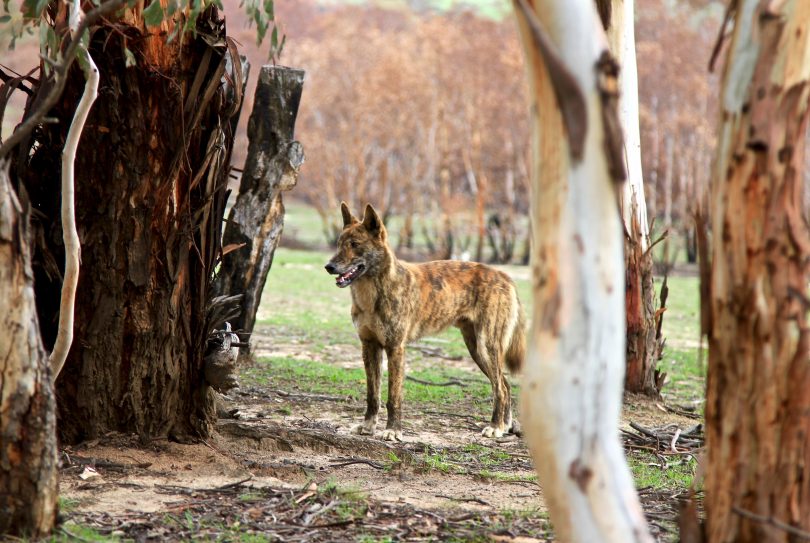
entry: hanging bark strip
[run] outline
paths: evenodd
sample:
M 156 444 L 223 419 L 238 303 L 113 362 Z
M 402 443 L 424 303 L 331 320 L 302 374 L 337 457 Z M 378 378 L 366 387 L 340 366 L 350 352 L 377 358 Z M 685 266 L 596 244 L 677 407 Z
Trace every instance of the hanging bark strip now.
M 0 540 L 4 534 L 37 538 L 50 532 L 55 520 L 58 485 L 55 403 L 48 362 L 40 337 L 34 295 L 30 248 L 31 236 L 28 219 L 31 209 L 24 197 L 18 199 L 8 179 L 8 166 L 0 160 L 0 295 L 4 309 L 0 314 Z
M 231 210 L 223 238 L 223 254 L 221 267 L 214 284 L 218 295 L 242 295 L 242 312 L 232 323 L 234 330 L 248 333 L 252 332 L 263 290 L 283 228 L 284 212 L 282 193 L 291 190 L 297 182 L 298 171 L 304 160 L 303 147 L 294 139 L 294 128 L 304 80 L 304 71 L 278 66 L 263 66 L 260 71 L 253 107 L 248 127 L 249 148 L 236 201 Z
M 592 0 L 514 0 L 529 74 L 532 103 L 532 222 L 534 245 L 532 256 L 534 307 L 529 354 L 525 365 L 522 420 L 557 536 L 562 542 L 651 542 L 618 437 L 625 365 L 624 284 L 621 223 L 616 203 L 616 183 L 610 171 L 605 139 L 616 136 L 604 122 L 606 115 L 598 68 L 608 45 Z M 578 112 L 569 111 L 567 125 L 553 79 L 561 73 L 568 73 L 567 81 L 577 86 L 580 99 Z M 582 119 L 574 135 L 568 132 L 571 119 Z M 551 43 L 557 62 L 553 69 L 547 62 Z M 571 146 L 579 147 L 580 153 L 572 152 Z
M 62 156 L 61 215 L 65 260 L 59 316 L 58 334 L 49 358 L 53 380 L 56 380 L 63 367 L 73 340 L 74 313 L 76 290 L 78 283 L 80 267 L 80 243 L 76 225 L 75 202 L 75 184 L 74 165 L 77 148 L 90 110 L 97 97 L 100 76 L 96 64 L 84 45 L 79 45 L 78 56 L 86 81 L 83 93 L 75 112 L 67 137 Z M 79 1 L 75 1 L 71 9 L 70 25 L 72 41 L 82 42 L 82 36 L 78 35 L 78 28 L 83 16 Z
M 707 445 L 705 500 L 708 542 L 752 542 L 775 543 L 798 541 L 797 533 L 810 533 L 810 336 L 807 289 L 810 272 L 810 238 L 803 205 L 803 172 L 810 92 L 810 3 L 805 1 L 763 2 L 756 0 L 738 0 L 730 4 L 729 17 L 734 26 L 723 75 L 719 139 L 711 186 L 712 259 L 710 276 L 703 275 L 701 283 L 709 285 L 702 324 L 707 327 L 709 348 L 706 411 Z

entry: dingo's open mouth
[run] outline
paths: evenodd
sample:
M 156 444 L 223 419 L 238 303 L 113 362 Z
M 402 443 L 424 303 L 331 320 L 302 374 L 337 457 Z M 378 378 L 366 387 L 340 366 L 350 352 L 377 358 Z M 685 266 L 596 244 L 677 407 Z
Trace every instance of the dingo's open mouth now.
M 341 288 L 344 288 L 349 285 L 357 278 L 361 275 L 365 268 L 364 264 L 360 264 L 353 267 L 344 273 L 339 275 L 336 280 L 336 285 Z

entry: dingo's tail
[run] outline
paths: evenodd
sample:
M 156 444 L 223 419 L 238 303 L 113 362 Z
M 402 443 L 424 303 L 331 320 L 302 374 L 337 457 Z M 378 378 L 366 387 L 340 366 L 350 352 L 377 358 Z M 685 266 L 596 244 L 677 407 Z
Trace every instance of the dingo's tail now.
M 526 318 L 523 310 L 517 298 L 515 287 L 513 286 L 514 297 L 512 302 L 516 305 L 512 310 L 517 312 L 517 317 L 512 319 L 513 327 L 511 331 L 509 344 L 506 346 L 505 355 L 505 363 L 509 370 L 514 373 L 519 371 L 522 367 L 526 352 L 526 340 L 525 333 Z

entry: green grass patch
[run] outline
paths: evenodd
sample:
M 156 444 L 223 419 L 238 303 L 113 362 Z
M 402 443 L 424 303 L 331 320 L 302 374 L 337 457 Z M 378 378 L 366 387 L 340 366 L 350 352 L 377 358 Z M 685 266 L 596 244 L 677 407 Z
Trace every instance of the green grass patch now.
M 80 505 L 81 501 L 75 498 L 69 498 L 60 496 L 58 499 L 58 507 L 60 512 L 65 513 L 73 511 Z
M 505 472 L 483 469 L 474 474 L 479 478 L 486 481 L 511 482 L 531 482 L 536 483 L 538 479 L 536 474 L 531 474 L 529 475 L 517 473 Z
M 88 542 L 117 542 L 122 540 L 117 537 L 103 534 L 88 526 L 70 523 L 65 523 L 64 525 L 57 527 L 52 535 L 44 541 L 52 543 L 74 543 L 77 541 Z
M 696 459 L 690 456 L 667 456 L 662 459 L 650 453 L 643 451 L 630 451 L 627 456 L 628 461 L 637 488 L 651 488 L 656 490 L 667 489 L 685 489 L 691 485 L 697 465 Z
M 333 364 L 310 360 L 293 359 L 284 357 L 261 358 L 251 367 L 242 371 L 242 380 L 247 385 L 270 386 L 281 388 L 285 390 L 319 394 L 342 395 L 354 398 L 366 398 L 365 371 L 360 368 L 344 368 Z M 443 406 L 448 403 L 471 402 L 480 408 L 483 414 L 490 409 L 491 385 L 483 375 L 479 376 L 463 370 L 451 368 L 426 368 L 409 372 L 407 374 L 424 381 L 439 383 L 454 379 L 464 383 L 465 387 L 455 386 L 432 386 L 406 380 L 404 384 L 405 402 L 417 404 L 435 404 Z M 382 378 L 382 396 L 386 399 L 388 387 L 387 375 L 384 371 Z M 513 393 L 517 393 L 517 386 L 513 386 Z

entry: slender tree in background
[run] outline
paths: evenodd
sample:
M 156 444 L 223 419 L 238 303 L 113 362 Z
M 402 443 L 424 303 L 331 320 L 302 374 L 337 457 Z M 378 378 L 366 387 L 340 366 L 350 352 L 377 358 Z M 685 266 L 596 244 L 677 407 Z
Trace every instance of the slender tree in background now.
M 810 84 L 810 3 L 803 0 L 776 2 L 740 0 L 729 3 L 728 21 L 734 21 L 723 76 L 719 137 L 711 187 L 711 272 L 701 280 L 708 283 L 708 299 L 703 299 L 704 324 L 709 344 L 706 415 L 707 443 L 705 502 L 709 542 L 786 542 L 806 539 L 810 530 L 810 375 L 807 289 L 810 269 L 810 234 L 803 206 L 803 178 Z
M 634 0 L 595 0 L 606 32 L 610 50 L 619 65 L 619 118 L 624 136 L 624 152 L 627 171 L 627 180 L 619 194 L 619 204 L 621 208 L 625 240 L 624 245 L 626 282 L 625 305 L 627 330 L 625 390 L 650 395 L 657 395 L 659 387 L 655 377 L 655 368 L 661 350 L 656 335 L 652 252 L 648 250 L 650 242 L 641 155 L 641 145 L 639 127 L 639 102 L 634 23 Z
M 556 534 L 562 541 L 587 542 L 609 541 L 625 543 L 651 541 L 618 436 L 625 362 L 624 291 L 621 223 L 616 203 L 617 191 L 625 177 L 625 160 L 617 107 L 617 67 L 610 55 L 593 0 L 514 0 L 528 69 L 532 100 L 532 219 L 534 246 L 532 256 L 534 310 L 529 353 L 524 372 L 523 413 L 524 426 Z

